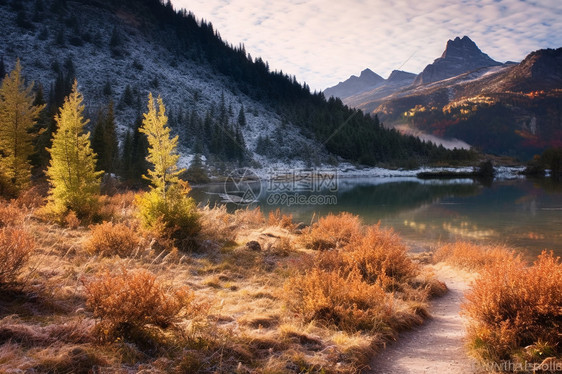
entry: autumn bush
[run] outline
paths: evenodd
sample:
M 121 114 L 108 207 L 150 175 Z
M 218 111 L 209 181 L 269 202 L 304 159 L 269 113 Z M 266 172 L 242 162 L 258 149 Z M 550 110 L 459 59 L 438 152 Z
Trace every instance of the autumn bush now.
M 358 216 L 345 212 L 336 215 L 332 214 L 322 217 L 306 231 L 302 237 L 303 244 L 308 248 L 318 250 L 325 250 L 341 248 L 345 246 L 362 235 L 362 223 Z
M 106 273 L 94 280 L 84 283 L 87 297 L 86 304 L 98 321 L 96 331 L 102 339 L 125 335 L 144 329 L 150 325 L 161 328 L 165 328 L 175 325 L 183 313 L 187 312 L 194 295 L 185 287 L 173 290 L 169 290 L 157 280 L 155 275 L 145 270 L 128 271 L 124 269 L 119 274 L 114 275 Z
M 112 195 L 104 195 L 100 196 L 100 217 L 104 220 L 109 220 L 122 222 L 131 218 L 134 214 L 134 209 L 135 193 L 131 191 L 120 193 L 116 193 Z
M 419 266 L 413 262 L 407 253 L 407 248 L 402 242 L 399 236 L 391 229 L 381 228 L 379 224 L 368 227 L 364 235 L 358 239 L 353 241 L 340 251 L 340 255 L 345 265 L 349 272 L 354 268 L 358 269 L 364 280 L 369 283 L 379 282 L 385 289 L 394 290 L 411 281 L 419 273 Z
M 366 330 L 387 330 L 392 314 L 392 304 L 390 298 L 378 284 L 369 284 L 363 281 L 361 274 L 356 270 L 346 274 L 336 271 L 330 271 L 314 268 L 302 274 L 289 279 L 285 286 L 289 308 L 303 318 L 305 322 L 319 321 L 329 325 L 333 325 L 340 329 L 350 332 Z
M 553 253 L 543 252 L 531 266 L 527 266 L 519 257 L 514 257 L 507 261 L 497 262 L 483 269 L 480 276 L 466 296 L 466 301 L 463 307 L 463 314 L 469 319 L 468 336 L 472 349 L 480 359 L 498 362 L 505 360 L 540 362 L 553 357 L 561 358 L 562 299 L 562 264 L 559 257 L 554 257 Z
M 282 214 L 281 210 L 278 208 L 274 211 L 269 211 L 268 216 L 267 224 L 270 226 L 278 226 L 290 230 L 294 228 L 293 218 L 292 214 Z
M 0 229 L 0 287 L 12 284 L 17 281 L 17 278 L 25 264 L 26 264 L 35 247 L 35 241 L 25 230 L 15 227 L 4 227 Z
M 499 245 L 480 245 L 464 241 L 458 241 L 440 246 L 434 254 L 433 257 L 434 262 L 444 262 L 469 270 L 478 270 L 491 265 L 511 260 L 515 256 L 514 252 L 503 246 Z
M 20 225 L 23 221 L 23 212 L 21 208 L 17 207 L 14 203 L 4 200 L 0 198 L 0 227 L 11 226 L 15 226 Z
M 426 300 L 430 293 L 428 284 L 414 280 L 419 272 L 419 265 L 413 262 L 407 253 L 407 248 L 392 230 L 382 228 L 378 225 L 364 227 L 356 216 L 345 213 L 338 216 L 329 216 L 327 220 L 321 219 L 307 234 L 309 243 L 315 243 L 315 249 L 330 249 L 319 252 L 304 265 L 305 269 L 286 283 L 286 295 L 289 308 L 301 316 L 306 322 L 315 320 L 334 325 L 348 332 L 359 331 L 368 331 L 390 335 L 397 331 L 421 323 L 427 315 Z M 332 235 L 329 241 L 320 242 L 321 234 L 328 232 Z
M 102 256 L 112 256 L 116 255 L 122 257 L 130 256 L 138 247 L 140 242 L 138 235 L 133 229 L 124 224 L 120 223 L 115 224 L 111 222 L 106 222 L 91 227 L 91 234 L 84 246 L 87 251 L 92 254 L 98 254 Z

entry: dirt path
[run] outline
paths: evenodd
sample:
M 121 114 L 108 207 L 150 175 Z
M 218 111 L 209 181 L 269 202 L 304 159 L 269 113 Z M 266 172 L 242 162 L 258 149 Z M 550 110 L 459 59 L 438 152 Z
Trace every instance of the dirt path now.
M 430 311 L 433 317 L 419 328 L 400 335 L 399 340 L 375 357 L 371 364 L 372 369 L 369 373 L 391 374 L 426 373 L 437 373 L 474 374 L 473 362 L 466 354 L 463 338 L 464 332 L 463 321 L 459 315 L 463 294 L 467 289 L 472 278 L 470 274 L 458 271 L 446 266 L 439 265 L 434 268 L 437 278 L 446 283 L 449 289 L 448 293 L 440 298 L 433 300 Z

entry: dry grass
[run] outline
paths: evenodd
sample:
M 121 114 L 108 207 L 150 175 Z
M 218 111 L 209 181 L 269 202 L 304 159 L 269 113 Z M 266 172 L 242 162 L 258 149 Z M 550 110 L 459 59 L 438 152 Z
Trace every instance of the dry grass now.
M 239 227 L 244 228 L 258 228 L 262 227 L 265 223 L 265 218 L 259 207 L 251 209 L 248 207 L 245 209 L 238 209 L 234 214 L 234 218 L 235 222 Z
M 128 194 L 102 198 L 102 205 L 113 223 L 87 227 L 64 227 L 35 217 L 33 209 L 21 208 L 26 231 L 36 238 L 37 249 L 31 253 L 22 294 L 3 304 L 0 326 L 0 340 L 9 342 L 0 346 L 0 365 L 8 370 L 38 372 L 112 372 L 135 371 L 139 372 L 264 373 L 309 372 L 351 373 L 365 367 L 378 347 L 396 331 L 420 322 L 431 277 L 424 278 L 409 260 L 404 246 L 394 234 L 379 227 L 364 228 L 355 217 L 357 233 L 337 241 L 337 250 L 319 252 L 305 249 L 290 219 L 275 214 L 270 227 L 259 209 L 240 210 L 232 214 L 221 208 L 201 209 L 202 231 L 197 240 L 212 242 L 206 252 L 184 253 L 173 249 L 173 244 L 160 237 L 147 237 L 137 245 L 138 250 L 121 252 L 130 242 L 131 232 L 122 237 L 124 226 L 135 227 L 133 196 Z M 297 305 L 288 309 L 284 300 L 298 289 L 314 310 L 303 308 L 296 297 L 289 299 Z M 259 241 L 262 250 L 253 252 L 244 246 L 249 241 Z M 400 263 L 399 268 L 391 267 L 394 262 Z M 330 255 L 339 257 L 330 262 Z
M 103 256 L 112 256 L 116 255 L 122 257 L 126 257 L 132 254 L 138 247 L 140 243 L 139 236 L 135 231 L 124 224 L 119 223 L 115 224 L 111 222 L 105 222 L 99 225 L 92 226 L 90 236 L 84 245 L 86 251 L 92 254 L 97 254 Z
M 133 214 L 135 208 L 134 205 L 135 193 L 131 191 L 127 191 L 127 192 L 116 194 L 109 196 L 105 195 L 100 197 L 100 215 L 103 220 L 112 220 L 118 222 L 126 220 L 129 221 Z
M 86 294 L 87 298 L 86 304 L 93 312 L 94 317 L 98 319 L 97 333 L 104 339 L 120 336 L 133 330 L 143 329 L 148 325 L 154 325 L 162 328 L 166 328 L 175 324 L 179 321 L 180 313 L 188 309 L 193 297 L 192 293 L 185 287 L 171 291 L 166 290 L 164 286 L 157 280 L 155 275 L 145 270 L 129 271 L 123 269 L 120 274 L 112 275 L 107 273 L 94 280 L 85 283 Z
M 495 263 L 483 269 L 480 277 L 475 282 L 471 290 L 466 296 L 467 301 L 463 306 L 463 314 L 469 318 L 468 337 L 473 351 L 480 359 L 498 362 L 505 360 L 513 360 L 540 363 L 547 359 L 560 359 L 562 354 L 559 345 L 561 340 L 562 292 L 562 264 L 559 257 L 554 257 L 552 253 L 543 252 L 532 266 L 528 266 L 519 258 L 514 257 L 509 260 Z
M 292 214 L 287 214 L 289 215 L 282 214 L 279 208 L 274 211 L 269 211 L 267 223 L 270 226 L 277 226 L 289 230 L 293 230 L 295 227 Z
M 200 219 L 201 226 L 200 237 L 204 240 L 210 240 L 222 243 L 231 243 L 235 242 L 239 226 L 235 221 L 234 215 L 228 213 L 225 206 L 216 206 L 211 209 L 208 205 L 199 210 L 201 214 Z
M 0 229 L 0 287 L 4 287 L 11 284 L 15 283 L 22 269 L 28 261 L 35 247 L 35 241 L 24 229 L 12 227 L 4 227 Z
M 443 245 L 439 247 L 433 256 L 434 262 L 445 262 L 451 265 L 459 267 L 468 270 L 475 270 L 477 271 L 486 267 L 492 265 L 506 261 L 510 261 L 514 256 L 514 252 L 504 246 L 498 245 L 493 245 L 485 246 L 463 241 L 460 241 Z
M 337 215 L 329 214 L 328 216 L 322 217 L 305 232 L 302 238 L 303 243 L 306 248 L 317 250 L 341 249 L 351 242 L 361 237 L 363 228 L 360 217 L 344 212 Z

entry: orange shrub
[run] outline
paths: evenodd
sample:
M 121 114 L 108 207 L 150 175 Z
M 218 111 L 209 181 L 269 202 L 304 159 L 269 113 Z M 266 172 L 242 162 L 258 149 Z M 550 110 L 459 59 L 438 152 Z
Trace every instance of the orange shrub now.
M 292 214 L 287 214 L 289 215 L 282 214 L 279 208 L 274 211 L 270 211 L 268 215 L 268 222 L 267 222 L 269 226 L 279 226 L 279 227 L 291 230 L 294 228 L 293 218 Z
M 471 270 L 478 270 L 484 267 L 498 263 L 511 260 L 514 256 L 514 252 L 509 250 L 505 247 L 499 245 L 493 246 L 485 246 L 463 241 L 459 241 L 454 243 L 446 244 L 438 248 L 433 257 L 435 262 L 446 262 L 452 265 Z
M 345 274 L 334 271 L 327 271 L 315 268 L 301 275 L 291 278 L 285 285 L 287 300 L 290 309 L 297 313 L 307 322 L 317 320 L 349 332 L 364 330 L 385 330 L 391 320 L 392 314 L 392 307 L 389 297 L 379 285 L 365 283 L 357 270 Z
M 466 297 L 466 302 L 463 306 L 463 313 L 469 318 L 468 337 L 475 352 L 481 359 L 495 361 L 523 358 L 528 361 L 541 362 L 551 356 L 560 358 L 561 353 L 559 345 L 561 337 L 562 309 L 562 264 L 559 257 L 554 257 L 552 253 L 543 252 L 532 266 L 528 266 L 519 258 L 499 262 L 485 268 Z M 531 353 L 540 347 L 539 354 Z
M 68 228 L 72 229 L 76 229 L 81 225 L 82 221 L 79 219 L 74 211 L 70 210 L 71 211 L 68 211 L 64 217 L 64 223 Z
M 135 207 L 134 205 L 135 193 L 131 191 L 121 193 L 117 193 L 110 196 L 108 195 L 104 195 L 100 196 L 100 212 L 99 214 L 102 219 L 107 220 L 122 221 L 133 216 Z
M 359 217 L 346 212 L 343 212 L 337 215 L 329 214 L 328 216 L 322 217 L 302 236 L 305 247 L 317 250 L 325 250 L 342 248 L 361 235 L 363 229 L 361 221 Z
M 368 227 L 366 234 L 359 240 L 348 245 L 342 252 L 342 256 L 348 267 L 357 267 L 366 282 L 372 283 L 379 280 L 385 288 L 408 282 L 418 274 L 418 265 L 413 262 L 407 254 L 407 248 L 402 242 L 399 236 L 395 234 L 392 229 L 381 229 L 380 224 Z
M 166 328 L 173 325 L 178 321 L 182 311 L 187 310 L 193 298 L 192 293 L 186 287 L 178 289 L 172 292 L 167 291 L 164 286 L 157 281 L 156 276 L 146 270 L 128 271 L 123 269 L 121 274 L 113 275 L 106 273 L 97 279 L 85 284 L 87 298 L 86 303 L 87 307 L 93 311 L 94 316 L 99 322 L 97 332 L 104 338 L 123 334 L 132 330 L 142 329 L 149 325 L 153 325 L 162 328 Z
M 99 225 L 92 226 L 91 235 L 85 245 L 85 249 L 92 254 L 98 254 L 102 256 L 110 256 L 117 255 L 121 257 L 125 257 L 130 255 L 139 245 L 138 233 L 137 235 L 134 230 L 125 225 L 120 223 L 114 224 L 110 222 L 105 222 Z
M 36 208 L 40 207 L 44 205 L 45 201 L 44 195 L 41 193 L 40 188 L 36 187 L 32 187 L 22 191 L 21 191 L 19 195 L 15 201 L 15 203 L 18 207 L 27 209 Z
M 333 271 L 342 271 L 347 274 L 357 270 L 364 281 L 371 284 L 378 282 L 387 290 L 396 290 L 401 288 L 415 277 L 419 271 L 419 266 L 413 262 L 407 254 L 407 249 L 399 237 L 390 229 L 383 229 L 379 225 L 369 226 L 364 236 L 357 237 L 342 249 L 333 251 L 326 251 L 319 254 L 317 260 L 317 266 L 323 269 Z
M 12 283 L 16 281 L 17 277 L 28 260 L 35 246 L 35 241 L 27 232 L 19 228 L 5 227 L 0 229 L 0 286 Z
M 1 199 L 0 200 L 0 227 L 11 226 L 15 226 L 19 225 L 23 223 L 23 211 L 14 204 Z

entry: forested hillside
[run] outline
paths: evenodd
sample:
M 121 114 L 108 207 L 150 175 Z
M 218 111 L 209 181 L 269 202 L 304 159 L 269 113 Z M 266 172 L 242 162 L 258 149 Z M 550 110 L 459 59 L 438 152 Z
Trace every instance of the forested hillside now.
M 26 79 L 36 81 L 37 103 L 47 105 L 38 122 L 37 164 L 46 164 L 45 146 L 49 146 L 54 127 L 53 118 L 76 77 L 85 99 L 87 117 L 92 119 L 90 129 L 95 138 L 93 145 L 106 169 L 137 178 L 146 167 L 142 162 L 145 142 L 137 130 L 148 93 L 160 94 L 165 102 L 171 127 L 180 137 L 181 164 L 187 166 L 194 154 L 202 155 L 207 164 L 223 170 L 229 163 L 264 166 L 273 161 L 290 162 L 303 161 L 308 165 L 345 160 L 369 165 L 382 164 L 427 163 L 447 159 L 467 159 L 474 156 L 471 152 L 458 151 L 454 153 L 383 127 L 377 118 L 347 107 L 338 99 L 326 100 L 321 92 L 310 92 L 310 88 L 284 72 L 270 70 L 267 62 L 249 55 L 243 45 L 235 46 L 222 39 L 211 23 L 199 20 L 187 10 L 175 11 L 170 2 L 163 4 L 157 0 L 126 1 L 82 0 L 37 0 L 33 1 L 0 1 L 2 41 L 0 52 L 4 72 L 10 72 L 19 56 Z M 120 154 L 118 162 L 114 161 L 116 152 Z

